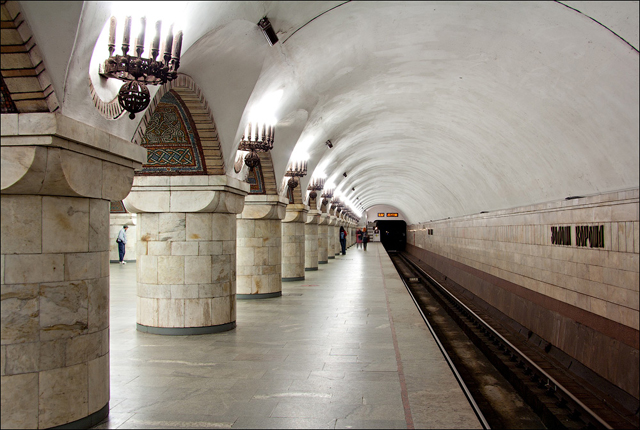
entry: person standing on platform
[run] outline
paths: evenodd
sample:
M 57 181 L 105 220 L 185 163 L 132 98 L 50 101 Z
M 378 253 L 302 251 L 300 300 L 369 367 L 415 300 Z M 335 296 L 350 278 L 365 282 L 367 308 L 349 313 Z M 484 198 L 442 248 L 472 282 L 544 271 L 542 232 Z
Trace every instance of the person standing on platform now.
M 367 249 L 367 244 L 369 240 L 369 238 L 366 227 L 364 227 L 362 233 L 362 241 L 364 249 L 365 252 Z
M 341 226 L 340 229 L 339 235 L 342 253 L 342 255 L 346 255 L 346 232 L 343 226 Z
M 128 226 L 126 225 L 125 224 L 119 232 L 116 241 L 118 243 L 119 259 L 119 264 L 123 265 L 127 263 L 124 260 L 125 250 L 125 246 L 127 242 L 126 233 Z
M 356 234 L 356 247 L 357 249 L 362 248 L 362 231 L 359 229 L 357 229 Z

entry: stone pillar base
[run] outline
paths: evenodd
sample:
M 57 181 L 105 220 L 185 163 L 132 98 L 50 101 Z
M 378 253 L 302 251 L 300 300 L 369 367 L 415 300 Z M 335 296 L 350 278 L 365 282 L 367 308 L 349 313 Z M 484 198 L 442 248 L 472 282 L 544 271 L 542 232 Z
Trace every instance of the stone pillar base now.
M 162 335 L 173 335 L 177 336 L 196 335 L 218 333 L 231 330 L 236 327 L 236 322 L 235 321 L 228 323 L 219 325 L 199 327 L 156 327 L 146 326 L 136 323 L 136 329 L 141 332 Z

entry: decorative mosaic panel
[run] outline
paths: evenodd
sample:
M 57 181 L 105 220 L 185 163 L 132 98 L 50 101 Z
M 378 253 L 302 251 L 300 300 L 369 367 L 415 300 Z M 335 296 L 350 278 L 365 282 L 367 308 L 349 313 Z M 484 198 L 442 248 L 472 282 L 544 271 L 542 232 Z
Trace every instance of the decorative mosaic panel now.
M 111 202 L 110 203 L 110 213 L 128 213 L 128 212 L 124 206 L 122 201 L 113 201 Z
M 3 78 L 0 76 L 1 99 L 2 105 L 1 109 L 1 113 L 18 113 L 16 106 L 11 97 L 11 95 L 6 86 Z
M 153 175 L 206 174 L 206 167 L 203 162 L 204 158 L 200 141 L 195 125 L 188 110 L 179 96 L 175 91 L 171 90 L 162 97 L 148 123 L 141 145 L 147 149 L 147 162 L 143 164 L 142 171 L 135 174 Z
M 261 164 L 250 170 L 247 177 L 247 181 L 250 185 L 250 194 L 264 194 L 266 193 L 264 185 L 264 181 Z

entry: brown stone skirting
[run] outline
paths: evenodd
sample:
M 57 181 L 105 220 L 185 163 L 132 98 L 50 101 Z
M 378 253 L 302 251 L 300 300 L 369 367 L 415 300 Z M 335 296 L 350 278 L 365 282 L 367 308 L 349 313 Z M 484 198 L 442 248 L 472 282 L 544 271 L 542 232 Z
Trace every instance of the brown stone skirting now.
M 425 261 L 425 256 L 430 259 L 439 260 L 446 264 L 501 288 L 524 299 L 593 329 L 609 337 L 636 349 L 640 347 L 640 332 L 632 328 L 585 310 L 523 287 L 451 259 L 436 254 L 407 243 L 406 249 L 409 253 Z

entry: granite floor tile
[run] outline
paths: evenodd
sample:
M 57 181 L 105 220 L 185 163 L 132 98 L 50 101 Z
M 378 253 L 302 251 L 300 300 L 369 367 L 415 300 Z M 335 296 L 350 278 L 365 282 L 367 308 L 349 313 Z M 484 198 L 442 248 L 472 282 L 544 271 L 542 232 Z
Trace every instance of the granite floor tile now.
M 135 328 L 136 296 L 135 264 L 111 266 L 111 312 L 110 319 L 111 401 L 110 418 L 95 428 L 407 428 L 390 320 L 395 321 L 399 353 L 403 361 L 409 400 L 416 428 L 450 425 L 453 420 L 458 427 L 478 427 L 475 418 L 468 416 L 464 397 L 451 377 L 419 315 L 395 273 L 390 272 L 388 258 L 379 245 L 372 242 L 367 253 L 353 249 L 346 258 L 339 257 L 315 271 L 305 273 L 305 281 L 283 283 L 283 297 L 262 300 L 237 301 L 237 328 L 224 333 L 198 336 L 161 336 L 138 332 Z

